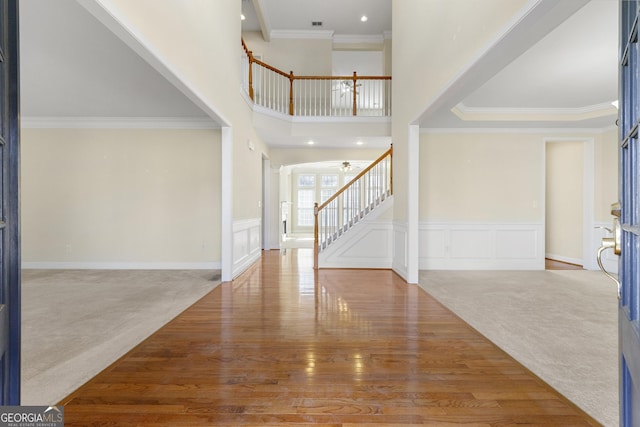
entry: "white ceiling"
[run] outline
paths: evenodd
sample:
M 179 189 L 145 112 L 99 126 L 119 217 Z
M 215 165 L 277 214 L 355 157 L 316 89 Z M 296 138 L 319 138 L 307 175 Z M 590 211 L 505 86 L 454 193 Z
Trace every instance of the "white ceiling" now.
M 600 129 L 614 126 L 618 111 L 610 104 L 617 99 L 618 0 L 590 0 L 536 43 L 523 49 L 523 53 L 505 66 L 497 67 L 491 77 L 475 85 L 470 85 L 462 94 L 445 99 L 437 110 L 421 121 L 422 126 L 440 128 L 593 128 Z M 456 107 L 466 121 L 450 111 Z
M 509 64 L 497 66 L 490 75 L 476 79 L 476 84 L 466 86 L 461 93 L 444 92 L 438 106 L 419 119 L 422 126 L 440 128 L 519 127 L 600 128 L 614 125 L 616 110 L 606 105 L 617 98 L 617 0 L 591 0 L 537 43 L 522 48 L 523 53 Z M 165 117 L 202 118 L 206 115 L 170 83 L 74 0 L 20 0 L 21 32 L 21 104 L 23 117 Z M 314 31 L 310 21 L 323 21 L 322 32 L 330 32 L 336 37 L 352 35 L 377 37 L 391 29 L 391 0 L 241 0 L 246 19 L 242 29 L 256 29 L 269 36 L 289 31 Z M 547 120 L 545 113 L 566 112 L 566 120 Z M 359 21 L 364 13 L 370 18 L 365 24 Z M 457 106 L 459 116 L 450 111 Z
M 21 114 L 25 117 L 193 117 L 204 118 L 205 114 L 146 62 L 74 0 L 20 0 Z
M 390 32 L 392 24 L 391 0 L 254 0 L 242 0 L 242 11 L 247 18 L 243 23 L 243 31 L 261 31 L 268 41 L 271 36 L 288 32 L 321 31 L 330 32 L 338 36 L 354 35 L 361 36 L 378 36 L 382 37 L 385 32 Z M 322 26 L 313 26 L 311 22 L 322 22 Z M 365 22 L 360 21 L 363 15 L 369 19 Z

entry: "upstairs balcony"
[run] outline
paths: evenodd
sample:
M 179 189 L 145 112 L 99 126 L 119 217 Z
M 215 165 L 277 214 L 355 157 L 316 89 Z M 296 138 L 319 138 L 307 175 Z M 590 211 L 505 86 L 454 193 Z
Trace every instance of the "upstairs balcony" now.
M 360 76 L 355 72 L 349 76 L 298 76 L 292 71 L 284 72 L 254 57 L 242 40 L 242 60 L 243 88 L 255 105 L 287 116 L 300 117 L 350 118 L 359 117 L 391 117 L 391 76 Z

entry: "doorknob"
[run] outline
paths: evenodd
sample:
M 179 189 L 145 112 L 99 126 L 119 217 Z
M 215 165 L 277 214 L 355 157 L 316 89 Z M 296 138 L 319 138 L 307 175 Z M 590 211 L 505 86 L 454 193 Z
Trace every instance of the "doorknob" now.
M 621 229 L 618 218 L 614 218 L 613 223 L 614 224 L 613 229 L 607 227 L 603 227 L 599 226 L 594 228 L 604 229 L 613 235 L 609 237 L 602 238 L 601 242 L 601 246 L 602 250 L 612 248 L 615 255 L 621 255 Z
M 621 295 L 621 285 L 617 278 L 605 269 L 602 263 L 602 253 L 607 249 L 613 249 L 615 255 L 621 255 L 621 230 L 619 217 L 620 217 L 620 203 L 614 203 L 611 207 L 611 213 L 615 216 L 613 222 L 613 230 L 605 227 L 595 227 L 605 229 L 610 232 L 613 236 L 602 238 L 601 245 L 597 252 L 597 261 L 598 265 L 603 272 L 607 276 L 616 283 L 618 290 L 618 299 Z

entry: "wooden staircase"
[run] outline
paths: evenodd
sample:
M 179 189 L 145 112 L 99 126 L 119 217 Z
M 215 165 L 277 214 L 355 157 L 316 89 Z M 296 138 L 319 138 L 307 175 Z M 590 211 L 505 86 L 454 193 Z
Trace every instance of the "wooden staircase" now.
M 318 261 L 319 253 L 325 250 L 355 226 L 393 194 L 392 165 L 392 158 L 393 146 L 322 204 L 315 203 L 314 210 L 314 268 L 319 269 Z

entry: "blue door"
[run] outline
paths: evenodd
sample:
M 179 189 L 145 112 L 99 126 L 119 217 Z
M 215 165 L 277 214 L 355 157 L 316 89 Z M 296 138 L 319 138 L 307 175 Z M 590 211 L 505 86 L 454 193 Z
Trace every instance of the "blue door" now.
M 640 426 L 640 325 L 639 321 L 640 299 L 640 155 L 638 128 L 640 113 L 640 96 L 638 26 L 638 13 L 640 4 L 638 0 L 620 0 L 620 94 L 619 126 L 620 136 L 620 189 L 621 215 L 620 219 L 622 231 L 619 275 L 620 281 L 619 328 L 620 356 L 620 376 L 621 426 L 636 427 Z
M 20 269 L 19 200 L 18 172 L 19 162 L 19 99 L 18 60 L 18 0 L 0 0 L 0 224 L 0 405 L 18 405 L 20 401 Z

